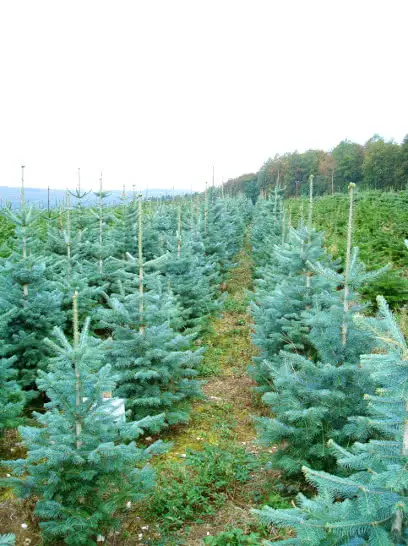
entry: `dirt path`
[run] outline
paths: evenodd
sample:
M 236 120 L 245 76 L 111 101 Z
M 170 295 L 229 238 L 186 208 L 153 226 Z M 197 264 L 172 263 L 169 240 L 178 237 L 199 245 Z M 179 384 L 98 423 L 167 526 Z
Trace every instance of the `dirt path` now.
M 202 341 L 207 347 L 202 367 L 206 383 L 203 388 L 206 399 L 193 404 L 189 426 L 181 428 L 171 439 L 175 445 L 170 456 L 178 456 L 185 452 L 187 448 L 199 448 L 201 440 L 196 439 L 203 438 L 210 442 L 217 442 L 222 431 L 213 426 L 219 423 L 228 424 L 237 441 L 250 442 L 256 438 L 252 417 L 256 400 L 253 390 L 254 382 L 248 377 L 247 370 L 255 351 L 250 338 L 251 321 L 248 312 L 247 289 L 251 287 L 252 277 L 252 263 L 248 250 L 244 249 L 238 256 L 238 266 L 233 269 L 228 285 L 228 297 L 223 314 L 212 322 L 210 333 Z
M 200 449 L 204 441 L 218 444 L 225 434 L 227 429 L 232 441 L 245 446 L 248 451 L 257 453 L 261 450 L 255 442 L 256 438 L 253 417 L 262 413 L 262 407 L 253 389 L 254 383 L 248 376 L 247 369 L 256 350 L 251 341 L 251 319 L 248 313 L 248 291 L 252 286 L 252 262 L 248 245 L 237 255 L 238 265 L 232 271 L 228 285 L 228 296 L 223 314 L 213 321 L 211 332 L 202 342 L 208 347 L 203 364 L 207 382 L 203 389 L 207 399 L 193 404 L 189 426 L 182 428 L 170 438 L 175 445 L 168 457 L 182 458 L 187 449 Z M 214 517 L 204 519 L 204 523 L 192 524 L 179 531 L 181 543 L 191 546 L 202 546 L 204 537 L 210 534 L 214 535 L 226 530 L 229 526 L 247 528 L 253 520 L 250 512 L 251 502 L 247 501 L 254 494 L 260 493 L 271 478 L 271 472 L 265 471 L 253 477 L 250 484 L 246 484 L 230 498 Z

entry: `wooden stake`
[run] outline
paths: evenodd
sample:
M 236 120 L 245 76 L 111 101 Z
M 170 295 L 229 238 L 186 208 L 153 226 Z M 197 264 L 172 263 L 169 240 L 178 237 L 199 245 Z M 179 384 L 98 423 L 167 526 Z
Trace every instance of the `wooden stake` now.
M 103 184 L 102 173 L 101 171 L 100 179 L 99 202 L 99 252 L 100 252 L 98 264 L 98 270 L 100 275 L 102 275 L 103 271 L 102 249 L 103 241 L 103 198 L 102 200 Z
M 66 193 L 66 207 L 67 211 L 66 232 L 66 238 L 67 266 L 67 280 L 70 281 L 71 271 L 71 234 L 70 211 L 70 194 L 68 190 Z
M 347 314 L 349 310 L 349 304 L 348 300 L 349 292 L 349 275 L 351 252 L 352 239 L 353 221 L 353 196 L 355 185 L 354 183 L 349 183 L 349 211 L 348 226 L 347 237 L 346 260 L 344 276 L 344 289 L 343 300 L 344 320 L 342 326 L 342 345 L 345 345 L 347 341 L 348 326 L 347 325 Z
M 208 224 L 208 183 L 206 180 L 205 192 L 204 211 L 204 231 L 205 235 L 207 234 Z
M 314 176 L 312 173 L 309 178 L 309 198 L 308 219 L 309 240 L 310 243 L 310 233 L 312 229 L 313 215 L 313 186 Z
M 27 229 L 26 225 L 22 225 L 22 255 L 23 259 L 27 259 L 27 244 L 26 229 Z M 24 172 L 25 166 L 21 166 L 21 204 L 22 214 L 24 214 L 23 210 L 25 205 L 25 201 L 24 178 Z M 24 297 L 28 297 L 28 284 L 23 284 L 23 293 Z
M 212 183 L 211 200 L 212 205 L 214 202 L 215 183 L 215 168 L 213 164 L 212 171 Z
M 313 185 L 314 175 L 311 174 L 309 178 L 309 197 L 308 220 L 308 244 L 311 245 L 311 236 L 313 217 Z M 309 270 L 306 275 L 306 287 L 309 291 L 311 284 L 311 280 L 312 274 Z
M 138 253 L 139 275 L 139 316 L 140 324 L 139 331 L 142 335 L 146 331 L 143 323 L 144 319 L 144 285 L 143 287 L 144 279 L 143 256 L 143 235 L 142 216 L 143 212 L 142 207 L 142 194 L 139 194 L 138 203 Z
M 24 173 L 25 165 L 21 166 L 21 208 L 23 208 L 25 204 L 25 194 L 24 177 Z
M 181 249 L 181 208 L 179 204 L 178 207 L 178 218 L 177 237 L 177 255 L 180 259 Z
M 80 373 L 79 369 L 77 365 L 76 356 L 76 352 L 78 348 L 79 344 L 79 335 L 78 312 L 78 308 L 77 303 L 78 293 L 76 290 L 73 296 L 73 327 L 74 349 L 74 355 L 75 353 L 74 361 L 75 379 L 76 377 L 75 386 L 75 404 L 77 409 L 81 407 L 82 402 L 81 397 L 81 392 Z M 76 445 L 76 449 L 80 449 L 82 442 L 80 438 L 82 431 L 82 424 L 80 418 L 76 422 L 75 433 L 76 439 L 75 443 Z

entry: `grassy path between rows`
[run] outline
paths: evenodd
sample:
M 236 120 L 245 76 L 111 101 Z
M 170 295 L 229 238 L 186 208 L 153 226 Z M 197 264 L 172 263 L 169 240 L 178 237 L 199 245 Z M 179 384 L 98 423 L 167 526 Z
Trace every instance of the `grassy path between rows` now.
M 258 533 L 260 539 L 270 535 L 270 530 L 262 529 L 249 511 L 252 507 L 274 499 L 286 507 L 286 502 L 274 489 L 277 476 L 273 471 L 265 469 L 264 463 L 267 459 L 268 449 L 262 449 L 256 442 L 256 431 L 254 425 L 254 416 L 262 414 L 262 405 L 253 389 L 254 383 L 248 376 L 247 369 L 256 350 L 251 341 L 251 318 L 248 311 L 248 292 L 252 287 L 252 261 L 249 247 L 247 243 L 237 257 L 237 265 L 231 272 L 227 287 L 228 294 L 222 315 L 213 320 L 209 332 L 201 342 L 207 347 L 201 370 L 201 374 L 206 383 L 203 388 L 205 398 L 192 404 L 191 415 L 188 425 L 177 427 L 171 431 L 167 439 L 173 443 L 173 447 L 165 457 L 166 461 L 178 465 L 183 465 L 190 450 L 202 450 L 208 443 L 232 453 L 241 450 L 259 461 L 257 470 L 252 472 L 245 483 L 236 483 L 228 490 L 224 504 L 216 507 L 213 514 L 200 515 L 200 510 L 169 535 L 165 534 L 159 518 L 152 524 L 151 518 L 140 516 L 140 508 L 136 507 L 133 518 L 131 514 L 125 526 L 127 538 L 123 544 L 130 546 L 135 544 L 178 545 L 198 546 L 203 544 L 204 538 L 237 527 L 245 531 Z M 174 472 L 167 467 L 157 472 Z

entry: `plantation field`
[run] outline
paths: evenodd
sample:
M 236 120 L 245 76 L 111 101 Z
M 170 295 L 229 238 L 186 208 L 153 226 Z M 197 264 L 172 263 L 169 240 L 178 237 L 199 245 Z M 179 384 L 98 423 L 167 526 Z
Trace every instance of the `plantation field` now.
M 361 260 L 371 269 L 382 267 L 388 263 L 392 265 L 392 270 L 363 290 L 367 297 L 374 301 L 378 293 L 385 296 L 390 304 L 397 309 L 408 303 L 407 265 L 408 261 L 404 240 L 408 238 L 408 191 L 394 192 L 364 191 L 355 195 L 354 218 L 354 243 L 359 247 Z M 345 257 L 346 244 L 348 195 L 336 194 L 318 197 L 314 200 L 313 211 L 313 222 L 317 229 L 325 232 L 325 244 L 330 253 L 335 257 Z M 303 216 L 307 217 L 308 198 L 295 198 L 286 201 L 286 215 L 291 214 L 295 224 L 301 217 L 303 208 Z
M 407 193 L 359 192 L 350 184 L 349 194 L 284 201 L 282 189 L 276 186 L 268 199 L 260 197 L 255 205 L 243 196 L 225 197 L 214 191 L 164 204 L 124 198 L 120 207 L 108 207 L 102 186 L 97 194 L 98 207 L 83 208 L 79 191 L 67 194 L 65 207 L 48 215 L 24 205 L 20 210 L 3 209 L 0 219 L 0 408 L 0 544 L 137 545 L 168 546 L 292 544 L 296 545 L 405 544 L 408 536 L 405 477 L 407 424 L 406 382 L 408 378 L 405 305 L 408 299 L 405 269 L 408 252 L 403 240 L 408 238 Z M 396 311 L 395 319 L 385 299 L 376 295 L 382 294 Z

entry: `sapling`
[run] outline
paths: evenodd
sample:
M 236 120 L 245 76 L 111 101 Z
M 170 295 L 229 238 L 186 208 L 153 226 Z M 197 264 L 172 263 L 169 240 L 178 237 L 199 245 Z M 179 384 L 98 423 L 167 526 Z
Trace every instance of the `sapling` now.
M 4 429 L 15 428 L 21 421 L 20 417 L 26 401 L 26 395 L 19 385 L 16 379 L 18 375 L 18 371 L 13 367 L 17 359 L 16 355 L 9 358 L 0 358 L 0 438 Z M 6 326 L 8 318 L 16 311 L 12 309 L 0 317 L 0 335 L 3 339 L 4 332 L 2 327 Z
M 284 544 L 319 546 L 352 545 L 371 544 L 381 546 L 407 545 L 408 525 L 406 514 L 407 500 L 408 414 L 407 392 L 408 374 L 408 348 L 403 335 L 383 298 L 378 296 L 379 320 L 359 317 L 358 322 L 362 327 L 375 334 L 379 343 L 375 352 L 361 356 L 361 367 L 368 369 L 379 387 L 376 392 L 366 396 L 370 414 L 367 421 L 374 438 L 365 443 L 361 439 L 352 446 L 341 447 L 334 440 L 329 440 L 328 449 L 336 456 L 341 473 L 331 474 L 312 469 L 306 466 L 302 469 L 307 479 L 319 493 L 313 499 L 299 493 L 295 508 L 288 510 L 274 509 L 267 506 L 256 512 L 264 524 L 293 529 L 297 535 L 288 540 L 266 543 L 271 545 Z
M 134 441 L 146 429 L 157 431 L 161 425 L 163 416 L 147 417 L 141 421 L 127 422 L 116 418 L 110 400 L 104 397 L 104 393 L 114 392 L 116 379 L 109 364 L 104 363 L 104 343 L 89 335 L 89 320 L 86 320 L 81 333 L 78 326 L 77 293 L 73 298 L 73 341 L 71 342 L 57 326 L 54 330 L 54 340 L 45 340 L 56 356 L 49 361 L 48 370 L 39 372 L 37 383 L 39 388 L 47 393 L 49 401 L 45 405 L 45 412 L 32 414 L 40 426 L 18 428 L 27 451 L 27 458 L 2 462 L 12 470 L 12 476 L 2 482 L 14 487 L 19 495 L 24 496 L 32 493 L 37 499 L 35 513 L 40 518 L 40 527 L 45 539 L 56 541 L 60 539 L 69 545 L 95 545 L 97 535 L 106 535 L 109 530 L 118 526 L 118 511 L 124 509 L 127 502 L 134 502 L 143 497 L 153 486 L 153 470 L 145 464 L 152 454 L 163 450 L 163 444 L 157 441 L 147 449 L 138 448 Z

